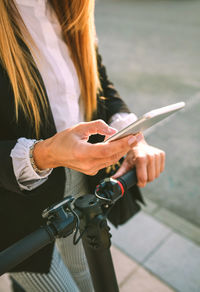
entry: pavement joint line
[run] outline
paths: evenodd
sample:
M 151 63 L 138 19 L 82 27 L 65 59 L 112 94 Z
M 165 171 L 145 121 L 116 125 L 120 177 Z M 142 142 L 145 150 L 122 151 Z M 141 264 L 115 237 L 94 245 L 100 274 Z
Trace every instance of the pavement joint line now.
M 193 226 L 200 231 L 200 227 L 187 220 L 183 217 L 178 215 L 174 212 L 170 211 L 166 208 L 158 206 L 151 212 L 146 211 L 148 210 L 143 209 L 142 211 L 147 214 L 153 217 L 155 220 L 164 225 L 171 228 L 173 232 L 178 234 L 182 237 L 198 245 L 200 245 L 198 241 L 196 241 L 185 233 L 184 232 L 180 232 L 179 229 L 164 221 L 160 218 L 157 218 L 156 215 L 161 209 L 168 211 L 166 212 L 171 212 L 178 218 L 179 218 L 192 226 Z M 148 201 L 154 203 L 154 201 L 148 198 Z M 199 96 L 200 98 L 200 95 Z
M 120 284 L 119 282 L 119 288 L 122 288 L 131 277 L 135 274 L 141 269 L 144 269 L 146 271 L 152 276 L 157 279 L 168 287 L 172 289 L 173 291 L 178 292 L 174 290 L 174 287 L 173 287 L 168 283 L 157 275 L 150 270 L 149 269 L 138 262 L 136 261 L 138 260 L 133 260 L 137 263 L 137 267 L 132 269 L 124 279 Z M 127 255 L 124 251 L 125 250 L 122 250 L 117 246 L 113 244 L 113 246 L 114 246 L 124 254 Z M 129 256 L 129 258 L 132 262 L 133 261 L 132 257 Z
M 127 53 L 130 65 L 130 70 L 135 76 L 135 86 L 134 88 L 136 104 L 133 106 L 143 112 L 143 102 L 140 103 L 140 98 L 144 92 L 144 97 L 151 102 L 151 98 L 154 98 L 154 105 L 158 102 L 160 97 L 165 91 L 165 86 L 168 90 L 165 96 L 169 97 L 169 101 L 175 101 L 183 96 L 186 103 L 186 107 L 185 112 L 181 112 L 176 115 L 177 119 L 170 122 L 165 126 L 168 128 L 176 121 L 180 127 L 185 117 L 187 122 L 193 121 L 193 111 L 196 115 L 194 117 L 196 122 L 198 120 L 198 114 L 195 108 L 199 107 L 200 101 L 200 90 L 198 85 L 199 77 L 199 65 L 198 52 L 199 40 L 196 38 L 198 29 L 199 19 L 197 15 L 200 7 L 197 1 L 166 1 L 163 7 L 163 1 L 140 1 L 134 2 L 134 19 L 132 19 L 132 12 L 129 14 L 130 9 L 133 5 L 133 1 L 113 1 L 115 0 L 102 1 L 106 3 L 106 8 L 102 5 L 100 0 L 98 0 L 101 9 L 99 15 L 99 35 L 102 36 L 102 50 L 104 46 L 105 57 L 110 61 L 110 75 L 114 73 L 113 78 L 118 86 L 122 83 L 121 92 L 127 96 L 127 100 L 132 106 L 132 92 L 132 81 L 128 79 L 127 83 L 123 84 L 124 76 L 121 79 L 121 73 L 118 75 L 118 67 L 114 59 L 108 57 L 114 45 L 122 42 L 127 44 L 127 46 L 120 46 L 114 54 L 119 55 L 124 48 Z M 179 233 L 177 229 L 173 228 L 173 223 L 163 217 L 155 218 L 154 212 L 158 207 L 150 208 L 143 211 L 162 224 L 169 226 L 175 234 L 180 234 L 183 240 L 189 236 L 193 236 L 193 229 L 188 228 L 188 234 L 183 234 Z M 177 202 L 177 206 L 172 210 L 161 202 L 160 206 L 165 208 L 175 214 L 177 210 L 181 212 L 177 215 L 185 220 L 183 228 L 187 232 L 187 222 L 195 223 L 185 218 L 185 213 L 182 212 L 182 205 Z M 148 72 L 157 75 L 161 74 L 171 77 L 168 79 L 162 76 L 160 88 L 158 83 L 152 78 L 143 72 L 145 67 L 149 68 Z M 108 19 L 106 14 L 103 20 L 109 20 L 110 26 L 110 30 L 107 36 L 104 32 L 105 27 L 100 25 L 102 24 L 102 13 L 108 10 L 111 12 Z M 127 25 L 117 26 L 117 20 L 116 15 L 121 17 L 127 14 Z M 110 31 L 114 30 L 113 42 L 110 46 Z M 155 55 L 148 49 L 153 43 L 154 49 L 157 54 Z M 130 49 L 135 54 L 132 63 L 129 53 Z M 125 60 L 119 60 L 122 67 L 127 64 Z M 158 137 L 158 143 L 164 143 L 162 137 Z M 118 4 L 114 11 L 112 5 Z M 142 26 L 143 20 L 145 18 L 145 26 Z M 121 28 L 115 32 L 114 27 Z M 153 28 L 160 27 L 157 31 L 153 30 Z M 158 254 L 156 252 L 151 259 L 152 259 Z M 166 182 L 166 189 L 168 192 L 168 185 Z M 158 250 L 159 253 L 165 245 Z M 182 280 L 184 280 L 184 275 L 182 272 Z M 198 132 L 198 127 L 193 129 Z M 186 190 L 181 187 L 181 192 Z M 142 81 L 143 73 L 144 73 L 144 81 Z M 190 206 L 188 206 L 188 212 L 190 212 Z M 167 243 L 173 238 L 171 236 Z M 103 45 L 108 43 L 108 47 Z M 193 239 L 188 239 L 193 243 Z M 158 87 L 158 94 L 155 94 L 157 90 Z M 147 79 L 147 85 L 144 83 Z M 191 34 L 192 30 L 195 35 Z M 131 26 L 133 22 L 133 30 Z M 175 81 L 176 76 L 178 82 Z M 155 100 L 154 93 L 157 99 Z M 197 234 L 198 241 L 198 232 L 194 234 Z M 179 223 L 177 222 L 177 228 Z M 150 260 L 145 263 L 149 263 Z
M 155 248 L 153 248 L 151 252 L 145 257 L 143 261 L 139 262 L 134 258 L 134 260 L 137 264 L 138 262 L 138 266 L 135 270 L 136 273 L 140 268 L 142 268 L 147 271 L 153 276 L 159 280 L 175 292 L 182 292 L 174 289 L 176 288 L 172 286 L 171 283 L 167 282 L 164 278 L 162 278 L 157 274 L 153 272 L 147 267 L 144 265 L 147 260 L 154 255 L 159 248 L 164 244 L 166 243 L 166 242 L 173 234 L 174 233 L 172 229 L 159 243 Z M 120 286 L 121 287 L 125 284 L 125 280 L 124 280 Z M 130 274 L 126 279 L 126 282 L 131 276 Z M 128 254 L 129 258 L 133 259 L 133 257 L 129 255 Z M 124 250 L 121 251 L 126 254 Z M 121 250 L 118 246 L 117 248 Z
M 139 261 L 133 256 L 126 252 L 126 250 L 122 249 L 118 246 L 116 244 L 116 246 L 121 252 L 125 254 L 131 259 L 135 261 L 138 265 L 138 266 L 135 270 L 134 268 L 134 273 L 132 272 L 126 277 L 122 283 L 120 283 L 120 287 L 122 288 L 122 287 L 129 279 L 132 275 L 133 275 L 141 268 L 145 269 L 147 271 L 156 278 L 171 289 L 176 292 L 182 292 L 176 288 L 163 277 L 163 278 L 154 272 L 149 268 L 145 266 L 145 264 L 148 260 L 150 258 L 167 242 L 169 238 L 175 234 L 177 234 L 184 239 L 188 240 L 193 243 L 196 244 L 196 243 L 182 234 L 178 234 L 178 233 L 177 231 L 170 228 L 170 232 L 161 240 L 157 246 L 153 248 L 151 252 L 145 257 L 143 261 Z M 154 218 L 155 220 L 159 222 L 163 225 L 167 226 L 168 225 L 164 223 L 159 221 L 157 218 Z M 149 215 L 152 217 L 153 217 L 153 215 L 146 213 Z
M 176 233 L 183 237 L 183 238 L 187 239 L 191 241 L 199 246 L 200 244 L 200 242 L 196 240 L 190 236 L 186 234 L 187 232 L 188 231 L 184 232 L 183 228 L 181 231 L 175 226 L 175 227 L 160 218 L 154 217 L 154 219 L 155 219 L 161 223 L 171 228 L 174 232 L 175 233 Z M 197 226 L 186 220 L 182 217 L 179 216 L 174 213 L 179 219 L 180 217 L 180 220 L 184 220 L 190 224 L 200 231 L 200 228 Z M 168 211 L 168 209 L 164 208 L 160 208 L 163 209 L 164 209 Z M 155 213 L 152 215 L 156 216 L 157 213 Z
M 155 215 L 162 207 L 161 206 L 157 206 L 152 212 L 150 215 Z M 144 211 L 145 211 L 145 210 L 144 209 Z
M 174 233 L 173 230 L 170 230 L 168 234 L 151 250 L 153 251 L 149 251 L 151 252 L 142 260 L 140 264 L 143 265 L 144 265 L 146 261 L 156 253 L 159 248 L 160 250 L 161 245 L 162 247 L 164 243 L 165 244 L 166 242 L 173 234 Z
M 177 292 L 181 292 L 183 291 L 178 290 L 174 287 L 173 287 L 171 283 L 167 282 L 164 278 L 162 278 L 158 275 L 151 271 L 148 267 L 142 266 L 142 268 L 144 268 L 147 272 L 148 270 L 148 273 L 155 277 L 155 278 L 159 280 L 171 289 L 173 290 L 171 291 Z
M 128 273 L 128 274 L 124 279 L 119 285 L 120 288 L 124 287 L 123 286 L 131 277 L 133 275 L 142 267 L 143 269 L 144 267 L 143 268 L 142 266 L 138 264 L 138 266 L 137 267 L 132 269 L 130 273 Z
M 151 216 L 156 214 L 159 210 L 163 209 L 173 213 L 174 214 L 181 219 L 184 220 L 196 228 L 198 228 L 200 231 L 200 227 L 196 224 L 192 223 L 191 221 L 187 220 L 183 217 L 174 212 L 173 212 L 167 208 L 159 206 L 158 204 L 157 207 L 151 212 L 151 213 L 147 211 L 144 209 L 142 209 L 142 211 L 149 215 L 151 215 Z M 154 200 L 153 200 L 149 198 L 148 197 L 148 201 L 151 202 L 155 204 L 156 204 L 158 203 L 154 202 Z M 159 221 L 158 218 L 154 218 L 158 221 Z M 162 223 L 166 225 L 168 224 Z M 148 203 L 147 201 L 147 206 L 148 204 Z
M 175 289 L 171 284 L 167 282 L 158 275 L 154 273 L 148 268 L 143 265 L 143 263 L 138 262 L 135 258 L 134 260 L 137 264 L 137 267 L 132 269 L 130 273 L 128 273 L 128 274 L 125 278 L 120 284 L 119 282 L 119 288 L 122 288 L 131 277 L 135 274 L 141 269 L 143 269 L 149 273 L 152 276 L 157 279 L 171 289 L 175 292 L 182 292 Z M 133 258 L 126 254 L 126 252 L 119 247 L 113 244 L 117 249 L 118 249 L 124 254 L 129 257 L 129 259 L 133 261 L 133 259 Z
M 130 253 L 120 247 L 119 245 L 112 243 L 113 245 L 128 257 L 136 262 L 137 264 L 142 266 L 143 268 L 145 263 L 153 254 L 155 254 L 158 249 L 166 242 L 166 240 L 172 236 L 175 232 L 170 228 L 170 230 L 166 236 L 158 243 L 142 261 L 138 261 L 133 255 L 129 254 Z M 164 226 L 165 226 L 165 224 L 161 222 L 162 223 L 158 222 L 161 224 Z M 155 217 L 154 220 L 158 221 Z M 148 215 L 150 215 L 149 213 Z

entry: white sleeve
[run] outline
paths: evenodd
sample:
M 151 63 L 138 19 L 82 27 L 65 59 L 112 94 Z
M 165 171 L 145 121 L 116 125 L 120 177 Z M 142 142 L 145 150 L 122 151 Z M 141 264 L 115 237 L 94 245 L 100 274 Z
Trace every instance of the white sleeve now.
M 116 113 L 118 114 L 114 114 L 111 118 L 109 125 L 119 131 L 120 130 L 137 120 L 137 116 L 133 113 Z
M 36 140 L 23 138 L 19 138 L 15 146 L 12 150 L 10 155 L 12 158 L 13 167 L 16 178 L 19 185 L 22 190 L 32 190 L 36 188 L 42 184 L 47 180 L 49 174 L 51 173 L 52 169 L 48 170 L 44 170 L 41 174 L 37 174 L 34 170 L 32 166 L 30 161 L 29 154 L 30 148 Z

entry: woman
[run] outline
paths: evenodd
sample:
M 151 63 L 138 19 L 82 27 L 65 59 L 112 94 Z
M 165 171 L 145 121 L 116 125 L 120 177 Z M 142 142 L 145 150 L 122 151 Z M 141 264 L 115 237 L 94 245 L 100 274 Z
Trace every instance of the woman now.
M 87 141 L 92 134 L 94 142 L 100 141 L 100 135 L 109 136 L 116 131 L 106 123 L 114 127 L 117 123 L 119 118 L 125 123 L 135 117 L 128 109 L 108 79 L 95 44 L 94 11 L 94 1 L 88 0 L 48 0 L 1 0 L 0 5 L 0 84 L 1 94 L 0 119 L 1 123 L 0 140 L 0 200 L 1 231 L 4 236 L 1 240 L 0 246 L 2 250 L 36 229 L 42 224 L 41 212 L 47 207 L 60 200 L 67 195 L 83 195 L 89 192 L 88 177 L 96 174 L 99 170 L 115 163 L 126 154 L 127 155 L 121 167 L 114 177 L 118 177 L 135 165 L 137 170 L 138 186 L 143 187 L 149 181 L 153 180 L 160 175 L 164 168 L 164 152 L 146 144 L 141 134 L 130 136 L 114 142 L 92 144 Z M 73 247 L 71 237 L 56 241 L 56 246 L 49 245 L 11 271 L 10 275 L 27 291 L 92 291 L 93 288 L 84 253 L 81 243 Z

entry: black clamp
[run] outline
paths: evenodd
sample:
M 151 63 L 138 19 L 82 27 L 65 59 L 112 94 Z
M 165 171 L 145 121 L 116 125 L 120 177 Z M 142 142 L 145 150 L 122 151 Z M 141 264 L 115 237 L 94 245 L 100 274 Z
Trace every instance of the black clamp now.
M 71 203 L 73 202 L 74 198 L 70 196 L 66 198 L 63 201 L 48 208 L 43 211 L 42 216 L 43 218 L 47 220 L 47 225 L 51 227 L 53 229 L 55 237 L 59 238 L 68 236 L 72 233 L 75 228 L 76 222 L 74 214 L 71 211 Z

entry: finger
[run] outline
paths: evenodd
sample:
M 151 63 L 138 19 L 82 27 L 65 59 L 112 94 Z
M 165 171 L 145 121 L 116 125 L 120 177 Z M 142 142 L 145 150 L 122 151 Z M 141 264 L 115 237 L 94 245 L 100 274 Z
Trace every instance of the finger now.
M 130 144 L 132 148 L 133 143 L 137 144 L 138 140 L 142 139 L 143 136 L 140 134 L 132 136 L 134 135 L 132 135 L 128 136 L 115 141 L 103 143 L 92 144 L 88 143 L 84 140 L 80 141 L 79 143 L 79 147 L 80 151 L 77 152 L 77 159 L 81 160 L 85 157 L 98 159 L 99 158 L 107 158 L 109 161 L 112 156 L 118 154 L 116 153 L 121 153 L 121 157 L 125 155 L 130 149 Z
M 129 171 L 131 168 L 130 164 L 126 162 L 128 161 L 124 160 L 122 164 L 118 170 L 118 171 L 111 177 L 115 179 L 120 177 Z
M 148 181 L 150 182 L 154 180 L 155 178 L 155 162 L 154 155 L 149 155 L 146 157 L 148 157 L 147 172 Z
M 79 134 L 83 135 L 84 137 L 88 137 L 93 134 L 99 134 L 109 136 L 114 134 L 118 131 L 113 128 L 109 126 L 102 120 L 98 120 L 94 121 L 82 123 L 79 124 L 76 129 L 79 130 Z
M 108 143 L 103 143 L 91 144 L 83 142 L 82 145 L 84 146 L 80 148 L 83 153 L 83 155 L 87 155 L 91 158 L 96 158 L 94 159 L 101 158 L 106 158 L 108 159 L 114 155 L 115 155 L 118 153 L 122 153 L 124 156 L 130 149 L 130 147 L 128 143 L 130 136 L 128 137 L 126 137 L 119 140 Z
M 140 134 L 134 135 L 130 135 L 126 137 L 122 138 L 118 140 L 104 143 L 101 143 L 93 145 L 94 146 L 96 147 L 95 151 L 93 151 L 92 150 L 91 155 L 94 155 L 94 157 L 108 157 L 112 155 L 113 154 L 121 152 L 125 154 L 142 139 L 143 139 L 143 135 L 139 133 Z
M 155 177 L 158 178 L 160 174 L 161 166 L 161 157 L 160 153 L 156 153 L 158 154 L 155 154 Z
M 83 164 L 82 172 L 91 174 L 89 173 L 96 171 L 96 172 L 102 169 L 117 163 L 124 155 L 124 153 L 117 153 L 108 158 L 108 159 L 104 157 L 105 158 L 88 158 Z
M 137 157 L 135 162 L 136 166 L 136 171 L 138 183 L 136 184 L 140 187 L 144 187 L 146 185 L 147 181 L 147 157 L 145 156 L 139 156 L 141 157 Z
M 165 167 L 165 153 L 163 150 L 160 155 L 161 157 L 160 168 L 160 172 L 163 172 Z
M 136 146 L 137 143 L 144 139 L 144 137 L 142 133 L 140 132 L 136 134 L 131 137 L 130 136 L 129 142 L 128 142 L 131 148 L 134 148 L 132 147 Z
M 111 166 L 119 162 L 120 159 L 124 156 L 123 153 L 119 153 L 113 156 L 108 159 L 104 159 L 106 158 L 100 160 L 99 158 L 98 160 L 98 169 L 107 168 L 105 167 Z

